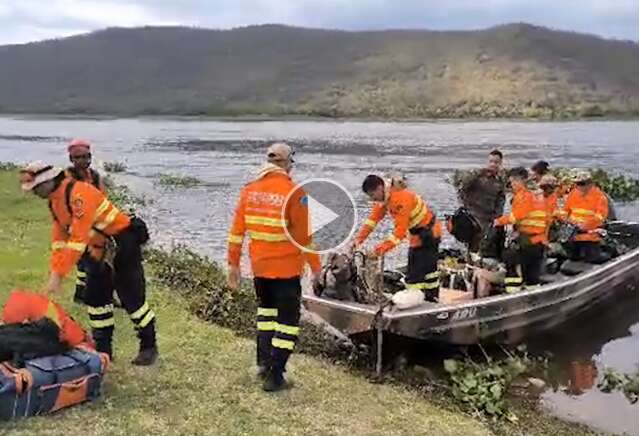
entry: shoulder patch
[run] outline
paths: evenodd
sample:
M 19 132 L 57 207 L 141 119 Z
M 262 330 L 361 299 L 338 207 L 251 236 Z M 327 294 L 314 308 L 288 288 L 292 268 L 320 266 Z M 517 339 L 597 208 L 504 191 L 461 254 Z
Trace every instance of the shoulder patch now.
M 304 206 L 308 206 L 308 197 L 309 196 L 305 195 L 300 198 L 300 204 Z
M 84 208 L 84 201 L 83 199 L 78 197 L 72 201 L 72 205 L 73 215 L 77 218 L 81 218 L 83 217 L 85 213 Z

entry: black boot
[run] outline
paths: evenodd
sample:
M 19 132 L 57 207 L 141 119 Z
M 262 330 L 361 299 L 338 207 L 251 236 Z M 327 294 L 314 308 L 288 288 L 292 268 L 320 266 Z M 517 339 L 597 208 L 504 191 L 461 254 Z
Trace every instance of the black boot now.
M 112 362 L 114 361 L 114 357 L 112 347 L 112 340 L 114 328 L 112 327 L 109 327 L 101 329 L 92 329 L 92 336 L 95 342 L 96 347 L 96 351 L 107 354 Z
M 284 377 L 282 372 L 273 370 L 269 372 L 263 385 L 263 390 L 267 392 L 275 392 L 283 390 L 288 389 L 290 386 Z
M 140 347 L 139 352 L 135 359 L 133 359 L 131 363 L 138 366 L 149 366 L 155 363 L 159 355 L 156 343 L 155 328 L 155 322 L 153 321 L 148 325 L 138 331 L 138 336 L 140 340 Z

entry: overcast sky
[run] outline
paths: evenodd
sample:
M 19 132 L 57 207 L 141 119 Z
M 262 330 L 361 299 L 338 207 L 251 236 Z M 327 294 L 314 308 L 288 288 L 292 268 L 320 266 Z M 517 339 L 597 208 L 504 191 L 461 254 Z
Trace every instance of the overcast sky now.
M 213 0 L 0 0 L 0 44 L 19 43 L 55 37 L 61 37 L 112 26 L 170 25 L 176 24 L 215 28 L 229 28 L 253 24 L 278 23 L 301 26 L 345 29 L 350 30 L 400 28 L 453 29 L 477 29 L 505 23 L 522 21 L 556 28 L 592 33 L 614 38 L 639 40 L 639 0 L 229 0 L 225 1 Z

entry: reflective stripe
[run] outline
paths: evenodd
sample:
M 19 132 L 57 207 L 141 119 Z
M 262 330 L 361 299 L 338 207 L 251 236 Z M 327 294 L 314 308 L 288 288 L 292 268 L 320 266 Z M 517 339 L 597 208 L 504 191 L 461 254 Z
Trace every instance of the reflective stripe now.
M 66 248 L 67 243 L 64 241 L 54 241 L 56 242 L 52 242 L 51 247 L 52 250 L 57 250 Z
M 439 271 L 435 271 L 425 275 L 425 280 L 427 280 L 435 278 L 439 278 L 440 276 L 440 275 Z
M 51 301 L 48 305 L 47 310 L 46 317 L 50 319 L 59 327 L 61 326 L 61 321 L 59 318 L 59 314 L 55 306 Z
M 284 349 L 293 351 L 295 343 L 292 341 L 282 339 L 278 338 L 273 338 L 272 342 L 272 346 L 276 348 Z
M 397 245 L 401 243 L 401 240 L 399 239 L 394 235 L 390 235 L 387 240 L 387 241 L 392 243 L 393 245 Z
M 95 219 L 96 219 L 101 215 L 108 209 L 111 204 L 109 200 L 107 199 L 105 199 L 96 210 Z
M 95 225 L 96 230 L 103 230 L 109 226 L 116 218 L 119 212 L 117 208 L 113 208 L 109 213 L 105 219 Z
M 228 240 L 229 244 L 237 244 L 241 245 L 243 242 L 243 236 L 236 235 L 232 234 L 229 234 Z
M 506 284 L 510 284 L 514 283 L 517 284 L 521 284 L 523 281 L 523 279 L 519 277 L 511 278 L 507 277 L 505 278 L 505 282 Z
M 273 321 L 258 321 L 257 323 L 257 327 L 258 331 L 276 331 L 277 327 L 277 323 Z
M 424 289 L 429 289 L 427 290 L 435 289 L 439 288 L 440 284 L 439 279 L 438 281 L 432 282 L 424 283 Z
M 260 216 L 246 215 L 244 218 L 246 224 L 253 224 L 269 226 L 274 227 L 278 227 L 282 228 L 287 226 L 287 221 L 280 218 L 273 218 Z
M 249 234 L 251 239 L 260 241 L 273 242 L 282 242 L 288 240 L 286 234 L 277 234 L 261 232 L 253 231 L 249 230 Z
M 78 285 L 81 286 L 86 286 L 86 282 L 85 282 L 78 278 L 75 283 L 77 287 Z
M 506 290 L 506 293 L 511 294 L 521 291 L 521 287 L 519 286 L 507 286 L 505 290 Z
M 76 251 L 83 252 L 86 250 L 86 244 L 81 243 L 67 242 L 66 244 L 66 248 L 72 250 Z
M 410 284 L 406 284 L 406 289 L 411 290 L 421 290 L 426 289 L 426 283 L 408 283 Z
M 278 315 L 278 310 L 274 308 L 264 308 L 258 307 L 257 311 L 257 315 L 260 316 L 267 316 L 274 317 Z
M 543 218 L 545 219 L 547 214 L 543 211 L 533 211 L 528 214 L 528 217 L 535 218 Z
M 155 317 L 155 314 L 151 309 L 144 318 L 143 320 L 138 323 L 138 327 L 141 328 L 143 328 L 147 326 Z
M 148 303 L 146 301 L 139 309 L 130 315 L 130 318 L 134 319 L 138 319 L 142 317 L 149 309 Z
M 409 228 L 413 228 L 420 224 L 427 215 L 428 211 L 422 199 L 418 197 L 418 202 L 415 208 L 411 212 L 410 220 L 409 224 Z
M 89 319 L 89 323 L 90 327 L 98 329 L 113 326 L 115 325 L 115 321 L 113 317 L 103 320 L 93 320 Z
M 524 220 L 519 223 L 520 226 L 527 227 L 533 227 L 546 228 L 547 225 L 545 221 L 528 220 Z
M 79 277 L 83 278 L 87 276 L 87 273 L 83 271 L 77 271 L 77 277 Z
M 595 215 L 595 212 L 591 210 L 584 209 L 578 208 L 573 208 L 575 209 L 571 209 L 571 212 L 575 214 L 585 215 L 586 216 L 590 216 Z
M 109 305 L 98 307 L 94 307 L 88 306 L 87 309 L 87 313 L 90 315 L 102 315 L 110 313 L 112 313 L 115 307 L 111 304 Z
M 374 228 L 377 224 L 378 223 L 370 219 L 366 219 L 364 223 L 364 225 Z
M 298 326 L 290 326 L 278 323 L 276 323 L 276 331 L 282 333 L 293 336 L 295 336 L 299 335 L 300 329 Z

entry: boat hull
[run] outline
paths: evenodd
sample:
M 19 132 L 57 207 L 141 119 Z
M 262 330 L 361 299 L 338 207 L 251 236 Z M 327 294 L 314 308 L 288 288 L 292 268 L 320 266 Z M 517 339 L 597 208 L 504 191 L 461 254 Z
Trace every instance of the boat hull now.
M 530 336 L 553 329 L 570 319 L 597 306 L 612 302 L 623 293 L 636 292 L 635 284 L 639 283 L 639 248 L 625 255 L 572 278 L 516 294 L 491 297 L 453 305 L 421 307 L 402 311 L 391 309 L 382 310 L 375 306 L 329 300 L 313 296 L 304 296 L 304 304 L 307 310 L 314 312 L 343 333 L 351 335 L 377 329 L 408 337 L 459 345 L 468 345 L 480 342 L 518 343 Z

